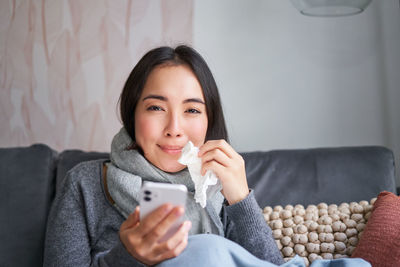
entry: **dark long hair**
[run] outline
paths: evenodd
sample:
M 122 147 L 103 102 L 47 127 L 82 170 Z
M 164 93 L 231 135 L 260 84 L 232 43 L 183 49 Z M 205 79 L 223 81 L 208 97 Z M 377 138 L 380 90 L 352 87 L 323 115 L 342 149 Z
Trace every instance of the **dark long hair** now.
M 180 45 L 174 49 L 166 46 L 153 49 L 146 53 L 135 66 L 129 76 L 125 84 L 119 99 L 120 105 L 120 112 L 123 125 L 134 142 L 134 147 L 136 142 L 135 137 L 135 112 L 136 106 L 139 100 L 148 77 L 152 70 L 156 67 L 162 65 L 185 65 L 189 66 L 198 80 L 201 86 L 205 100 L 205 104 L 208 118 L 208 126 L 205 140 L 225 139 L 228 143 L 228 135 L 218 90 L 216 83 L 210 70 L 205 61 L 197 51 L 190 47 L 185 45 Z

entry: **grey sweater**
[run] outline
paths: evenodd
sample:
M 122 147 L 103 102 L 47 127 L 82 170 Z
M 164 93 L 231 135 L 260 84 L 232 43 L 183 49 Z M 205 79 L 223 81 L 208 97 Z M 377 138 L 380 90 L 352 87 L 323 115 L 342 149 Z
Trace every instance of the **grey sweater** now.
M 59 191 L 56 195 L 49 215 L 46 236 L 44 258 L 44 266 L 144 266 L 129 254 L 120 240 L 118 232 L 124 218 L 114 206 L 107 200 L 102 179 L 103 175 L 102 170 L 104 160 L 97 160 L 80 164 L 69 171 Z M 224 228 L 225 237 L 237 243 L 259 258 L 277 264 L 284 263 L 281 255 L 272 236 L 271 230 L 266 223 L 252 191 L 247 198 L 238 203 L 228 206 L 224 206 L 221 212 L 221 218 Z

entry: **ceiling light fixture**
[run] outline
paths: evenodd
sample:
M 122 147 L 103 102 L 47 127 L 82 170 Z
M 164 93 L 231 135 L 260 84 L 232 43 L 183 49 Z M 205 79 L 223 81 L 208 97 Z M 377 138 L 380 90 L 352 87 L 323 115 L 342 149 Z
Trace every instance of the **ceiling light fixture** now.
M 363 12 L 368 5 L 370 4 L 371 0 L 291 0 L 292 4 L 299 10 L 301 14 L 309 16 L 324 17 L 332 17 L 347 16 L 357 14 Z

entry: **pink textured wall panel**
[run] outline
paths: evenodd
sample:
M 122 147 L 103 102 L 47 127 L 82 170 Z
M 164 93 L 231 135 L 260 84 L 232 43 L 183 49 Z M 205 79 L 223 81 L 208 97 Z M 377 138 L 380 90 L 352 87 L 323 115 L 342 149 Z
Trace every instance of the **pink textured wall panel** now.
M 44 143 L 59 151 L 70 148 L 109 151 L 111 139 L 121 126 L 118 113 L 117 102 L 126 78 L 135 64 L 146 51 L 160 45 L 175 45 L 181 43 L 192 44 L 193 2 L 186 0 L 153 1 L 143 0 L 139 1 L 129 0 L 122 1 L 104 0 L 65 0 L 61 1 L 39 0 L 23 1 L 0 1 L 0 146 L 23 146 L 35 143 Z

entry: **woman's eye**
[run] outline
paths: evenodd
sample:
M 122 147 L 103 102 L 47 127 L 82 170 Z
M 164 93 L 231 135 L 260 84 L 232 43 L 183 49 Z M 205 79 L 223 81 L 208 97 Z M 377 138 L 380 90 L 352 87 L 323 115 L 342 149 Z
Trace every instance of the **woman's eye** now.
M 147 108 L 147 110 L 152 111 L 162 111 L 163 109 L 161 107 L 157 106 L 151 106 Z
M 190 113 L 195 113 L 193 114 L 198 113 L 200 114 L 201 112 L 198 110 L 196 109 L 189 109 L 185 112 Z

